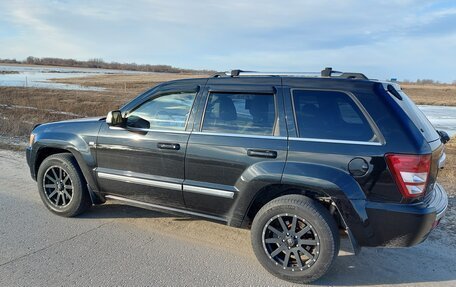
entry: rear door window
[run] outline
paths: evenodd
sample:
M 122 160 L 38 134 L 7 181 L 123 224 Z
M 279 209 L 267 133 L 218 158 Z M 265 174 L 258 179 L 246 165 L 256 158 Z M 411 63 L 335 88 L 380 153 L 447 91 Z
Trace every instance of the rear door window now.
M 296 122 L 300 139 L 301 138 L 324 139 L 329 140 L 368 141 L 375 141 L 375 135 L 369 123 L 355 102 L 346 93 L 335 91 L 311 90 L 293 90 L 293 102 Z
M 202 131 L 206 132 L 255 135 L 272 135 L 274 127 L 275 117 L 274 94 L 253 94 L 231 93 L 211 93 L 209 96 L 204 116 Z

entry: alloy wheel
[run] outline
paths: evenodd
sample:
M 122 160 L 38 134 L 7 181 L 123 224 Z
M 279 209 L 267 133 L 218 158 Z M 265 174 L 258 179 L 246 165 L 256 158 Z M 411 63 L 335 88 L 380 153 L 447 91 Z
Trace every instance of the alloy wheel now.
M 56 166 L 50 166 L 46 171 L 43 178 L 43 189 L 48 200 L 53 206 L 60 208 L 67 206 L 71 201 L 73 197 L 73 190 L 74 190 L 72 181 L 68 173 L 62 167 Z
M 320 243 L 318 235 L 312 225 L 304 219 L 296 215 L 287 213 L 274 216 L 264 225 L 262 240 L 264 249 L 269 258 L 278 266 L 291 271 L 302 271 L 312 266 L 317 260 L 320 252 Z

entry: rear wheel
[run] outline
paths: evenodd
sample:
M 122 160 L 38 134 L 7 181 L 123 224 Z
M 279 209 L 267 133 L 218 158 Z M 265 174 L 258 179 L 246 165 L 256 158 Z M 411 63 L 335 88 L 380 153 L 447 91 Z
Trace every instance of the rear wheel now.
M 276 276 L 289 281 L 304 283 L 315 281 L 322 276 L 329 270 L 339 251 L 339 237 L 337 225 L 327 210 L 320 203 L 301 195 L 287 195 L 273 200 L 261 208 L 255 217 L 252 225 L 251 238 L 253 249 L 260 263 L 271 273 Z
M 90 199 L 84 178 L 74 157 L 71 154 L 63 153 L 50 156 L 44 160 L 39 168 L 37 176 L 37 183 L 41 199 L 47 208 L 54 213 L 62 216 L 69 217 L 75 216 L 83 212 L 89 208 L 91 204 Z

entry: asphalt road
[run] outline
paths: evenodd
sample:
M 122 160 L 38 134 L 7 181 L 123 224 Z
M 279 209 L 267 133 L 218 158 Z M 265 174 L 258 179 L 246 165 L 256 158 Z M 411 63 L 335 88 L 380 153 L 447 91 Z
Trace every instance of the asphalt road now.
M 288 286 L 292 285 L 270 275 L 260 266 L 250 249 L 249 232 L 195 219 L 171 217 L 160 213 L 114 204 L 95 207 L 82 216 L 69 219 L 56 216 L 47 211 L 40 201 L 35 182 L 31 180 L 23 154 L 0 150 L 0 286 L 111 286 L 115 285 L 144 286 Z M 321 286 L 378 286 L 399 284 L 406 286 L 456 286 L 456 257 L 455 234 L 448 229 L 439 228 L 428 241 L 416 247 L 405 249 L 364 249 L 360 255 L 356 256 L 342 250 L 329 274 L 314 284 Z

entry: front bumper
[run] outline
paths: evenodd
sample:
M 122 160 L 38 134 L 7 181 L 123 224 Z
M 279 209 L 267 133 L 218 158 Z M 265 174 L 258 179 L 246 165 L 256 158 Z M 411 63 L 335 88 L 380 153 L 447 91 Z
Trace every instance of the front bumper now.
M 34 161 L 32 150 L 32 147 L 27 147 L 26 150 L 26 157 L 27 163 L 29 167 L 32 179 L 36 180 L 36 174 L 35 170 Z
M 440 184 L 436 183 L 433 191 L 430 192 L 422 202 L 413 204 L 394 204 L 371 202 L 366 202 L 367 221 L 365 221 L 365 231 L 369 231 L 358 240 L 359 245 L 364 246 L 406 247 L 415 245 L 424 241 L 444 216 L 448 205 L 448 197 L 446 192 Z

